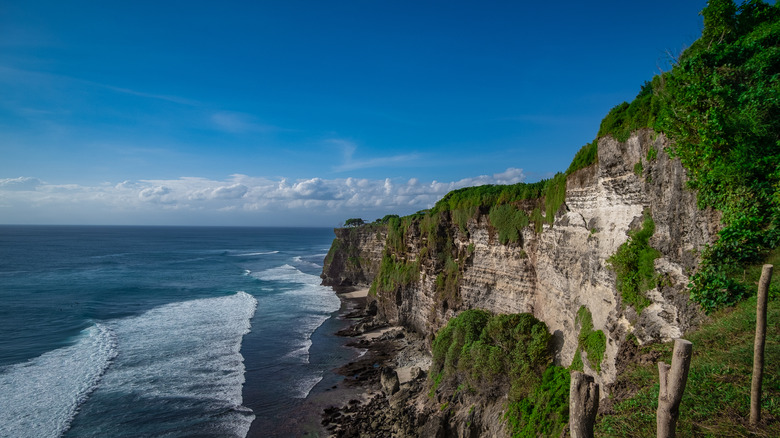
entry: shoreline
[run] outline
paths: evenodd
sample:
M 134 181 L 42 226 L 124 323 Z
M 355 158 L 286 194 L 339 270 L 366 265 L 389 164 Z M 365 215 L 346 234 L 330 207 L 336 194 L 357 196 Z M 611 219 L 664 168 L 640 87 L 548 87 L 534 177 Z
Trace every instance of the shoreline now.
M 375 319 L 376 307 L 371 305 L 368 298 L 368 288 L 333 288 L 344 306 L 352 310 L 338 317 L 351 322 L 350 326 L 336 333 L 347 341 L 344 345 L 363 351 L 358 357 L 333 371 L 344 378 L 323 395 L 328 399 L 320 413 L 322 431 L 329 437 L 357 437 L 367 434 L 385 436 L 391 434 L 398 426 L 387 409 L 391 399 L 395 405 L 401 401 L 408 402 L 413 394 L 419 393 L 424 383 L 431 361 L 426 339 L 399 326 L 391 326 Z
M 330 288 L 340 299 L 340 308 L 336 311 L 311 334 L 310 354 L 329 352 L 333 349 L 343 349 L 351 352 L 346 357 L 323 370 L 321 379 L 309 391 L 307 395 L 290 406 L 285 415 L 276 417 L 274 420 L 262 422 L 254 421 L 245 438 L 285 437 L 294 436 L 315 438 L 329 436 L 328 432 L 321 424 L 322 412 L 335 403 L 346 404 L 352 399 L 361 397 L 363 390 L 354 388 L 347 388 L 342 385 L 344 377 L 336 371 L 348 361 L 357 360 L 360 356 L 360 351 L 348 345 L 349 339 L 337 334 L 355 325 L 353 314 L 365 306 L 365 298 L 357 297 L 344 298 L 334 288 Z
M 338 348 L 345 348 L 354 352 L 351 358 L 338 363 L 335 367 L 324 370 L 322 379 L 310 390 L 308 395 L 292 408 L 290 412 L 270 429 L 256 422 L 251 425 L 246 438 L 257 438 L 271 436 L 300 436 L 314 438 L 334 436 L 324 420 L 328 417 L 327 413 L 344 408 L 365 405 L 381 391 L 379 372 L 385 366 L 392 366 L 399 346 L 392 337 L 398 335 L 397 328 L 374 322 L 372 311 L 368 303 L 368 288 L 342 288 L 330 287 L 341 301 L 340 308 L 312 334 L 313 341 L 317 343 L 317 337 L 329 344 L 325 339 L 339 339 Z M 409 371 L 403 375 L 408 379 Z
M 341 307 L 315 331 L 314 342 L 319 338 L 320 352 L 334 348 L 345 348 L 353 352 L 351 357 L 324 371 L 322 379 L 312 388 L 307 396 L 289 410 L 287 414 L 272 425 L 253 422 L 247 434 L 247 438 L 294 436 L 313 438 L 326 437 L 356 437 L 367 434 L 385 436 L 391 433 L 394 422 L 387 410 L 390 398 L 398 400 L 400 395 L 406 394 L 405 401 L 412 394 L 418 393 L 424 384 L 430 364 L 430 357 L 428 345 L 423 338 L 400 327 L 392 326 L 375 319 L 376 307 L 368 297 L 368 288 L 356 288 L 330 287 L 341 301 Z M 389 372 L 395 380 L 396 389 L 387 388 L 386 379 Z

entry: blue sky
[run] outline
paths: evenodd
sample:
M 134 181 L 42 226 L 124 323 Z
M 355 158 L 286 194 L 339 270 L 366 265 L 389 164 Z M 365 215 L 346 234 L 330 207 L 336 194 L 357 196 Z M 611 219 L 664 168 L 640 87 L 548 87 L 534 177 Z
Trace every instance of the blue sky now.
M 532 182 L 566 169 L 576 151 L 595 137 L 600 120 L 612 107 L 635 96 L 643 82 L 668 66 L 668 53 L 677 53 L 700 36 L 702 0 L 524 2 L 520 1 L 219 1 L 0 1 L 0 223 L 43 224 L 290 225 L 336 226 L 351 216 L 371 220 L 389 213 L 406 214 L 429 207 L 449 190 L 472 184 Z

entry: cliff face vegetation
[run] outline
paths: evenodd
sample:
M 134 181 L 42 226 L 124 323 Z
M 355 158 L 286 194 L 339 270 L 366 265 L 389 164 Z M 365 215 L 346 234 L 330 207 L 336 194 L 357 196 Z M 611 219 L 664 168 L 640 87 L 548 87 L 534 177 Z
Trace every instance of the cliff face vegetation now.
M 449 193 L 430 210 L 365 228 L 339 231 L 323 272 L 324 284 L 370 286 L 370 298 L 377 303 L 379 318 L 422 334 L 431 340 L 433 361 L 429 377 L 429 403 L 440 403 L 442 412 L 470 434 L 559 434 L 567 413 L 556 409 L 551 397 L 567 383 L 569 367 L 594 376 L 604 398 L 643 347 L 647 358 L 658 359 L 650 346 L 683 336 L 714 312 L 742 301 L 751 294 L 756 264 L 778 259 L 780 236 L 780 70 L 780 7 L 753 0 L 737 5 L 727 0 L 712 0 L 704 10 L 705 28 L 702 37 L 681 55 L 673 69 L 646 83 L 634 101 L 616 106 L 603 120 L 598 139 L 579 150 L 568 170 L 540 183 L 468 188 Z M 495 331 L 504 324 L 509 332 L 529 317 L 546 328 L 545 347 L 523 371 L 507 367 L 503 361 L 514 354 L 517 341 L 526 346 L 533 337 L 518 333 L 508 337 Z M 608 422 L 604 433 L 632 435 Z M 501 322 L 493 322 L 497 315 L 514 315 Z M 776 278 L 772 289 L 777 295 L 780 283 Z M 540 404 L 550 407 L 545 412 L 535 410 Z M 498 374 L 508 379 L 496 385 Z M 520 389 L 518 381 L 532 382 Z
M 482 309 L 495 313 L 530 313 L 545 323 L 552 335 L 556 362 L 568 367 L 576 355 L 585 356 L 584 365 L 604 383 L 614 382 L 617 353 L 630 332 L 642 343 L 668 340 L 680 336 L 702 316 L 697 306 L 689 300 L 686 287 L 706 244 L 712 242 L 718 230 L 720 215 L 712 209 L 697 209 L 695 192 L 685 189 L 685 172 L 678 160 L 672 160 L 664 150 L 668 145 L 667 137 L 643 129 L 622 143 L 608 137 L 599 141 L 597 163 L 572 173 L 565 181 L 563 202 L 543 215 L 539 213 L 547 200 L 535 198 L 501 204 L 522 218 L 511 228 L 515 232 L 501 242 L 501 222 L 496 221 L 496 208 L 439 209 L 429 213 L 397 219 L 388 223 L 386 242 L 375 237 L 382 232 L 369 228 L 340 230 L 333 247 L 340 249 L 324 270 L 326 284 L 371 284 L 371 296 L 377 301 L 381 316 L 390 323 L 403 325 L 432 338 L 453 316 L 466 309 Z M 617 290 L 613 255 L 634 236 L 642 232 L 645 218 L 653 217 L 654 230 L 647 240 L 658 256 L 650 261 L 651 278 L 628 295 Z M 604 350 L 598 363 L 590 363 L 580 347 L 577 314 L 583 306 L 591 316 L 591 328 L 605 334 Z M 359 263 L 368 269 L 341 270 L 346 253 L 368 256 Z M 643 174 L 634 173 L 635 163 L 642 163 Z M 530 221 L 537 215 L 538 225 Z

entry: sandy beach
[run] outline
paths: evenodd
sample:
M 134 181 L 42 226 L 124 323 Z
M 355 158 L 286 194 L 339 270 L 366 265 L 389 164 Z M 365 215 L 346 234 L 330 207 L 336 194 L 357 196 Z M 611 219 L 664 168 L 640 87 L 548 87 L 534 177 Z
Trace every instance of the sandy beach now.
M 368 296 L 369 288 L 365 288 L 354 291 L 342 293 L 338 296 L 344 299 L 350 299 L 365 298 Z

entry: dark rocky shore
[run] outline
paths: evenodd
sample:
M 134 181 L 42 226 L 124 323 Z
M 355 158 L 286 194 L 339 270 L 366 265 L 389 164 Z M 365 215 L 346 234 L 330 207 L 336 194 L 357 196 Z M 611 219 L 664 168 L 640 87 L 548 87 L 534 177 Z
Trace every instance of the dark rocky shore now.
M 365 351 L 361 357 L 335 370 L 345 379 L 329 392 L 333 401 L 322 413 L 322 425 L 331 437 L 344 437 L 437 436 L 443 432 L 440 424 L 428 425 L 418 407 L 413 406 L 414 400 L 425 388 L 426 374 L 424 370 L 428 368 L 430 359 L 426 340 L 401 328 L 391 327 L 376 320 L 376 307 L 364 297 L 348 298 L 349 289 L 339 289 L 339 295 L 351 311 L 342 317 L 355 321 L 352 325 L 337 334 L 353 339 L 346 345 Z M 344 403 L 344 394 L 356 395 Z

